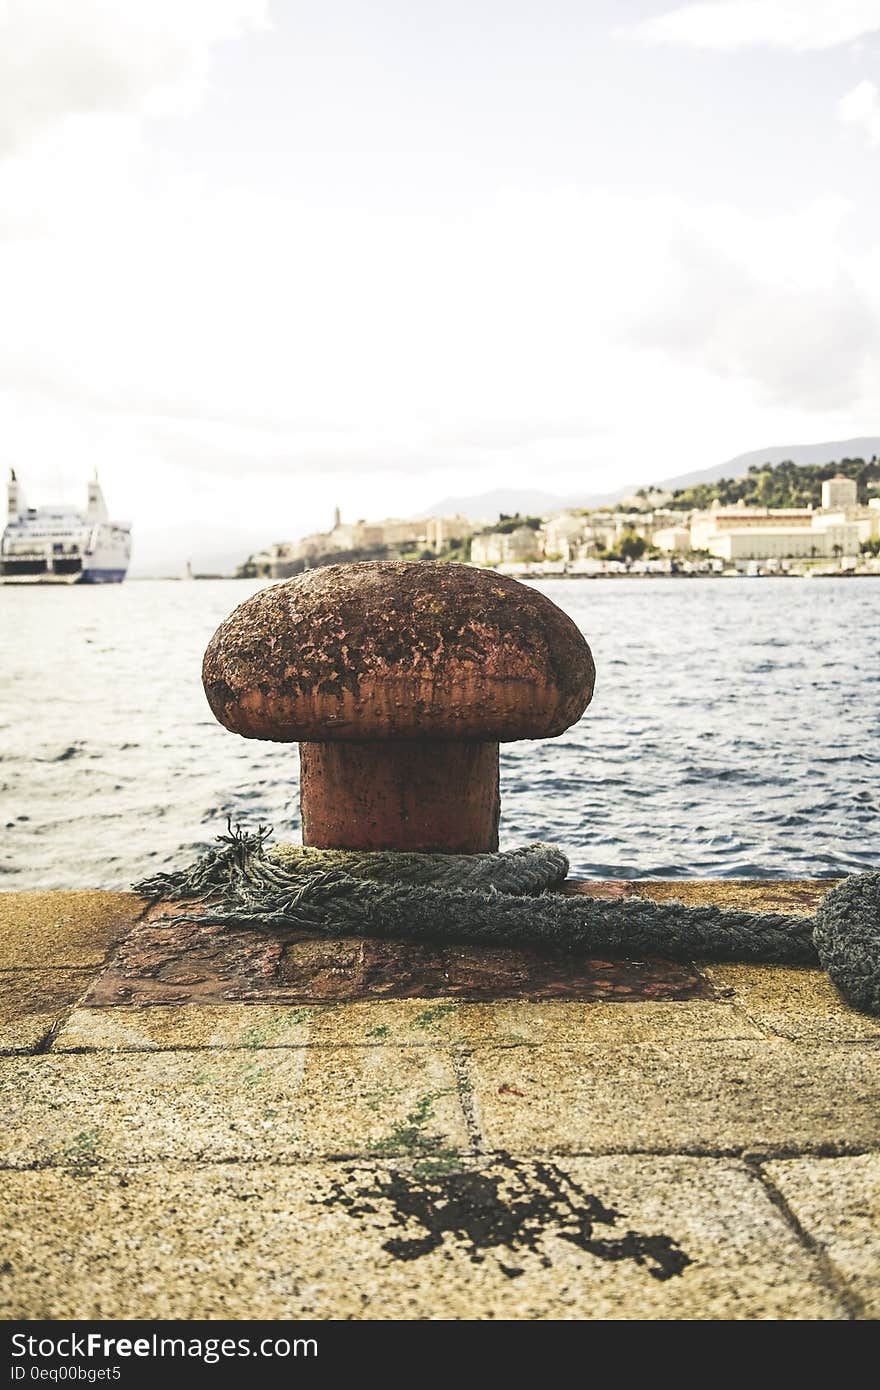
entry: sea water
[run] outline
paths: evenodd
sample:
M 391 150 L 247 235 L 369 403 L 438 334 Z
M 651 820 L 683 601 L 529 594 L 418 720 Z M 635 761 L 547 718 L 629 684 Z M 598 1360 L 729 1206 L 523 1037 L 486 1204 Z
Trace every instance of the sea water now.
M 580 723 L 558 739 L 502 745 L 502 847 L 540 840 L 561 844 L 579 876 L 835 876 L 880 865 L 880 579 L 633 579 L 545 581 L 535 585 L 574 618 L 592 646 L 598 671 L 595 699 Z M 200 683 L 201 653 L 219 621 L 261 585 L 251 581 L 130 581 L 105 588 L 0 587 L 3 675 L 0 689 L 1 888 L 11 889 L 95 886 L 122 888 L 149 871 L 185 861 L 224 830 L 227 816 L 249 827 L 271 823 L 278 838 L 298 838 L 297 747 L 241 739 L 220 728 L 207 707 Z

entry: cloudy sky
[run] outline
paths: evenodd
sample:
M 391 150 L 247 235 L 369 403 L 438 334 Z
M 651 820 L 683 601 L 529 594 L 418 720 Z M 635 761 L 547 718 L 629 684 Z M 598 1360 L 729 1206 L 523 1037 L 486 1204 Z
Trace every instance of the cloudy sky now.
M 96 0 L 0 0 L 0 460 L 18 467 L 34 502 L 78 499 L 88 471 L 97 464 L 114 513 L 134 519 L 140 568 L 215 548 L 288 537 L 326 523 L 336 502 L 348 516 L 416 513 L 446 494 L 472 494 L 503 485 L 597 491 L 708 465 L 756 447 L 880 431 L 880 0 L 723 0 L 673 7 L 654 0 Z

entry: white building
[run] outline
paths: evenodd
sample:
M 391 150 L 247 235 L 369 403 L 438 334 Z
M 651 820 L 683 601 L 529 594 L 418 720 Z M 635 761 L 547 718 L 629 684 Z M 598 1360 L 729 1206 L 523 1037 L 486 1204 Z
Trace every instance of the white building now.
M 441 552 L 450 543 L 467 539 L 474 535 L 475 523 L 465 516 L 457 514 L 449 517 L 429 518 L 424 524 L 426 545 L 437 553 Z
M 812 508 L 774 509 L 751 507 L 742 502 L 732 506 L 723 506 L 717 499 L 707 511 L 693 512 L 690 519 L 691 548 L 695 550 L 709 550 L 714 537 L 728 530 L 747 530 L 754 532 L 765 529 L 805 529 L 811 526 L 814 513 Z
M 693 512 L 690 521 L 690 545 L 693 550 L 706 550 L 712 555 L 727 561 L 785 559 L 823 559 L 858 555 L 861 543 L 880 530 L 872 508 L 857 506 L 857 486 L 852 480 L 838 477 L 823 484 L 823 502 L 839 498 L 837 507 L 773 509 L 750 507 L 742 503 L 724 508 L 717 501 L 707 512 Z
M 838 510 L 858 506 L 858 489 L 857 482 L 839 473 L 833 478 L 822 482 L 821 499 L 821 506 L 823 510 Z
M 653 534 L 653 544 L 659 549 L 667 553 L 685 553 L 691 550 L 691 534 L 689 529 L 683 526 L 674 526 L 658 529 Z
M 472 564 L 489 567 L 501 564 L 535 561 L 543 557 L 544 543 L 541 533 L 527 526 L 521 526 L 510 532 L 492 532 L 474 536 L 471 542 L 470 559 Z
M 793 527 L 777 526 L 729 528 L 709 536 L 706 547 L 711 555 L 731 562 L 752 560 L 836 558 L 858 554 L 860 546 L 857 523 L 834 524 L 825 525 L 819 524 L 808 527 Z
M 566 562 L 578 557 L 586 546 L 592 545 L 593 533 L 589 518 L 574 512 L 562 512 L 549 518 L 542 529 L 545 555 L 555 556 Z
M 471 541 L 470 552 L 470 560 L 472 564 L 483 567 L 491 567 L 503 562 L 503 542 L 505 538 L 499 533 L 490 532 L 474 536 Z
M 817 525 L 855 525 L 860 543 L 880 537 L 880 505 L 869 504 L 865 507 L 851 507 L 840 511 L 817 514 Z

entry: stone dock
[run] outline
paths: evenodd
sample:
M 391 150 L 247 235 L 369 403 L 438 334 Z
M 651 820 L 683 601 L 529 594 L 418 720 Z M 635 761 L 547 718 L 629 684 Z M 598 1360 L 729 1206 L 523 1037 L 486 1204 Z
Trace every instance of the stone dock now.
M 0 894 L 0 1164 L 0 1303 L 5 1318 L 634 1319 L 861 1319 L 880 1314 L 880 1022 L 849 1010 L 819 970 L 560 957 L 550 952 L 270 936 L 200 925 L 167 926 L 133 894 L 80 892 Z M 571 891 L 811 913 L 832 883 L 828 881 L 588 883 Z

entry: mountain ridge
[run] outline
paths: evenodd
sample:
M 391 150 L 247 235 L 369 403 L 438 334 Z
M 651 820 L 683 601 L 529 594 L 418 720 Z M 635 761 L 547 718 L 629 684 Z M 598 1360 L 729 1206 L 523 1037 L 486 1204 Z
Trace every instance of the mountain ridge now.
M 741 478 L 753 464 L 767 463 L 774 464 L 789 460 L 797 464 L 819 464 L 835 462 L 844 458 L 869 458 L 880 453 L 880 435 L 798 445 L 770 446 L 743 453 L 716 465 L 660 479 L 629 483 L 610 493 L 555 494 L 537 489 L 495 489 L 469 497 L 446 497 L 419 515 L 428 517 L 461 514 L 472 520 L 493 521 L 500 513 L 531 515 L 572 508 L 593 508 L 616 505 L 638 487 L 651 487 L 666 492 L 726 478 Z

